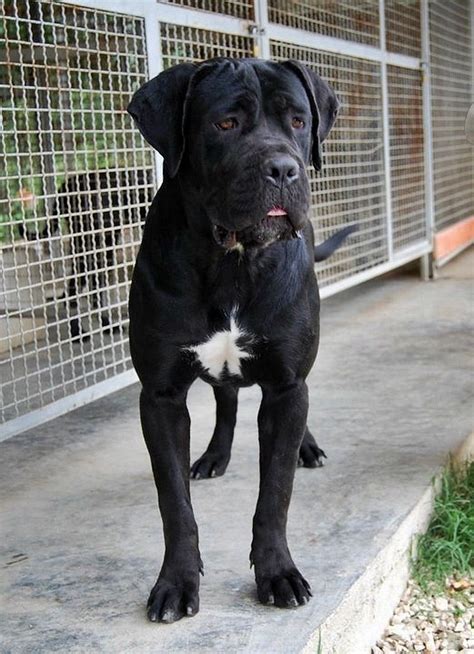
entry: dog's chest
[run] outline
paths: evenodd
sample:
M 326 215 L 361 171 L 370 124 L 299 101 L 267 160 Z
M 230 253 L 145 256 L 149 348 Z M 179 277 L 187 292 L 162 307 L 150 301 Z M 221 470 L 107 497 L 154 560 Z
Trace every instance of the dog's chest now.
M 255 356 L 256 337 L 248 331 L 239 320 L 236 311 L 233 311 L 225 328 L 213 332 L 202 342 L 186 348 L 195 358 L 205 373 L 218 380 L 228 376 L 242 377 L 242 362 Z

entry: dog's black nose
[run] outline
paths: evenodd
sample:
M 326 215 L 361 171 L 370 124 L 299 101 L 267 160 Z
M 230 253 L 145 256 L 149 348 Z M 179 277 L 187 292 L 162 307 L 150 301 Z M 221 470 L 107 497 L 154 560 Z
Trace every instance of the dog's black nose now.
M 294 182 L 298 179 L 298 172 L 299 170 L 297 162 L 289 156 L 279 156 L 267 161 L 264 169 L 266 178 L 276 186 L 281 187 L 287 186 Z

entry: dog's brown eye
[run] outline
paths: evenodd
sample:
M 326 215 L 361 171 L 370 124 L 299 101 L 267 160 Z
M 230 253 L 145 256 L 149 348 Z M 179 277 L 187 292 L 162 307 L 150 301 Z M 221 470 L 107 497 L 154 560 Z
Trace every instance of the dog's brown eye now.
M 216 127 L 221 130 L 225 130 L 225 131 L 233 129 L 237 126 L 237 122 L 235 118 L 229 118 L 217 123 L 216 122 Z
M 293 117 L 292 122 L 292 126 L 293 128 L 298 129 L 303 128 L 305 124 L 304 121 L 296 117 Z

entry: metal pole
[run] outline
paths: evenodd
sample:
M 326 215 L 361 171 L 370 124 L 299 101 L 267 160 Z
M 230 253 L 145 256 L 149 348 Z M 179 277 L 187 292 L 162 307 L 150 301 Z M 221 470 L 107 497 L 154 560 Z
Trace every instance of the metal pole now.
M 421 0 L 422 55 L 422 61 L 421 65 L 422 71 L 424 146 L 425 186 L 425 200 L 426 232 L 427 239 L 432 246 L 435 227 L 434 218 L 433 173 L 433 154 L 432 131 L 431 98 L 430 45 L 429 28 L 429 11 L 428 0 Z M 433 277 L 432 254 L 428 252 L 421 261 L 421 277 L 425 280 Z
M 389 261 L 393 261 L 393 236 L 392 213 L 391 176 L 390 147 L 389 118 L 388 95 L 387 62 L 385 24 L 385 5 L 384 0 L 379 0 L 380 41 L 381 55 L 381 75 L 382 97 L 382 125 L 383 131 L 384 153 L 385 180 L 386 200 L 387 232 L 387 248 Z
M 256 38 L 258 45 L 258 57 L 265 59 L 270 59 L 270 48 L 268 32 L 268 9 L 267 0 L 254 0 L 255 20 L 257 25 L 258 33 Z
M 148 73 L 148 78 L 150 79 L 158 75 L 163 69 L 163 63 L 161 43 L 160 28 L 156 3 L 143 3 L 145 26 L 146 46 Z M 161 185 L 163 178 L 162 168 L 163 160 L 160 154 L 156 151 L 154 151 L 155 170 L 157 185 Z
M 471 102 L 474 102 L 474 0 L 471 0 L 470 5 L 470 38 L 471 60 Z

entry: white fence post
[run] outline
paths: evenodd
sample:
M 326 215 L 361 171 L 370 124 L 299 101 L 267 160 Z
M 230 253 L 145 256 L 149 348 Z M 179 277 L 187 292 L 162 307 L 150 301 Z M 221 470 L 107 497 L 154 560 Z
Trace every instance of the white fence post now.
M 270 59 L 270 48 L 268 32 L 268 9 L 267 0 L 254 0 L 255 18 L 258 30 L 257 40 L 259 45 L 259 57 L 265 59 Z
M 424 144 L 425 184 L 425 201 L 426 221 L 427 239 L 432 242 L 434 230 L 434 209 L 433 186 L 433 155 L 432 132 L 431 99 L 430 45 L 429 24 L 429 11 L 428 0 L 421 0 L 422 50 L 423 93 Z
M 160 29 L 160 25 L 157 12 L 156 3 L 153 4 L 145 2 L 144 7 L 145 32 L 148 73 L 149 80 L 158 75 L 163 69 L 162 51 L 161 46 Z M 155 173 L 158 187 L 162 182 L 162 165 L 163 161 L 161 155 L 156 151 L 154 151 Z
M 381 74 L 382 96 L 382 120 L 384 151 L 385 182 L 386 196 L 386 214 L 387 244 L 388 260 L 393 261 L 393 236 L 392 213 L 391 174 L 390 147 L 389 118 L 387 70 L 386 43 L 385 10 L 385 4 L 384 0 L 379 0 L 380 47 L 381 51 Z

